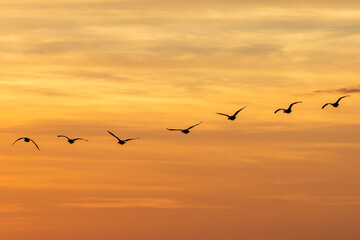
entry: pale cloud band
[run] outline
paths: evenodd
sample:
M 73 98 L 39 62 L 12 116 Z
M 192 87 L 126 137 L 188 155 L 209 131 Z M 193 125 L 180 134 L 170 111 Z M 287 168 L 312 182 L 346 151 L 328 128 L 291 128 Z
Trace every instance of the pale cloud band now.
M 82 202 L 78 203 L 68 203 L 61 205 L 67 207 L 90 208 L 149 208 L 170 209 L 231 209 L 227 206 L 205 204 L 201 204 L 187 203 L 181 202 L 173 199 L 161 198 L 129 198 L 107 199 L 100 198 L 98 199 L 93 199 L 93 201 Z

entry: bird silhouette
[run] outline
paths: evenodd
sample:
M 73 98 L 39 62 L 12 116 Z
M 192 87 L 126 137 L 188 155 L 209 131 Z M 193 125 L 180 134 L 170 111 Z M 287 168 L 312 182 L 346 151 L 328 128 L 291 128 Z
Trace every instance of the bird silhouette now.
M 189 130 L 196 126 L 202 123 L 202 122 L 199 123 L 194 125 L 186 129 L 171 129 L 167 128 L 167 130 L 172 131 L 180 131 L 185 134 L 187 134 L 191 131 Z
M 33 142 L 33 143 L 39 151 L 40 151 L 40 150 L 37 144 L 31 139 L 26 137 L 23 137 L 18 139 L 11 145 L 13 145 L 18 141 L 24 139 L 25 142 L 31 142 L 29 141 Z
M 279 111 L 282 110 L 284 113 L 289 114 L 293 111 L 292 110 L 293 105 L 297 104 L 298 103 L 303 103 L 300 101 L 296 102 L 295 102 L 291 104 L 290 105 L 288 108 L 289 109 L 278 109 L 274 112 L 275 114 Z
M 228 118 L 228 120 L 232 120 L 232 121 L 236 119 L 237 114 L 241 111 L 247 107 L 244 107 L 242 108 L 237 111 L 232 115 L 231 116 L 223 113 L 217 113 L 216 111 L 216 114 L 223 115 L 223 116 L 227 116 Z
M 64 135 L 59 135 L 56 137 L 62 137 L 67 138 L 67 141 L 71 144 L 73 144 L 75 141 L 80 140 L 88 141 L 88 140 L 81 138 L 79 138 L 71 139 Z
M 128 141 L 136 139 L 141 139 L 139 138 L 133 138 L 122 140 L 115 135 L 111 132 L 108 130 L 107 130 L 109 134 L 110 134 L 118 140 L 118 144 L 124 145 L 122 144 L 124 144 Z
M 339 105 L 340 100 L 346 97 L 350 97 L 350 95 L 345 95 L 347 96 L 343 96 L 338 99 L 335 103 L 326 103 L 326 104 L 322 106 L 322 110 L 323 109 L 328 105 L 330 104 L 331 105 L 334 107 L 338 107 Z

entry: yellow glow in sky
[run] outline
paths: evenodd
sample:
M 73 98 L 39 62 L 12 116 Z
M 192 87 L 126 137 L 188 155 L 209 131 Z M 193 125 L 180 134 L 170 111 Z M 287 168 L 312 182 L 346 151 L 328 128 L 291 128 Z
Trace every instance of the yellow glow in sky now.
M 182 240 L 186 239 L 227 240 L 239 239 L 254 240 L 359 240 L 360 202 L 359 162 L 360 146 L 359 66 L 360 60 L 360 7 L 357 1 L 246 1 L 144 1 L 77 1 L 5 0 L 0 2 L 0 236 L 0 240 L 119 240 Z M 293 101 L 301 101 L 290 115 L 273 112 L 278 108 L 286 107 Z M 121 138 L 141 137 L 121 146 L 105 130 L 110 130 Z M 185 128 L 202 121 L 188 136 L 165 128 Z M 42 151 L 22 141 L 11 145 L 17 138 L 26 136 L 35 139 Z M 327 102 L 332 102 L 344 95 L 352 95 L 341 101 L 339 108 L 320 109 Z M 245 106 L 234 122 L 214 112 L 232 113 Z M 89 139 L 70 145 L 58 134 Z

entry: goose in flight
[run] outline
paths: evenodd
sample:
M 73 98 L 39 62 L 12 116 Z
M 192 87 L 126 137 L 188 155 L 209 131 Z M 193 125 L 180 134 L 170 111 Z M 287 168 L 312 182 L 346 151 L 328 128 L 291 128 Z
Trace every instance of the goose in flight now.
M 291 104 L 288 108 L 289 109 L 284 109 L 280 108 L 282 109 L 278 109 L 273 113 L 277 114 L 276 113 L 281 110 L 285 113 L 290 114 L 292 111 L 293 104 L 294 105 L 298 103 L 303 103 L 300 101 L 296 102 L 295 102 Z
M 240 109 L 231 116 L 223 113 L 217 113 L 216 111 L 216 114 L 223 115 L 223 116 L 227 116 L 228 118 L 228 120 L 232 120 L 232 121 L 236 119 L 237 114 L 241 111 L 247 107 L 244 107 Z
M 18 141 L 23 139 L 25 142 L 31 142 L 29 141 L 33 142 L 33 143 L 39 151 L 40 151 L 40 150 L 37 144 L 31 139 L 26 137 L 23 137 L 18 139 L 11 145 L 13 145 Z
M 107 130 L 109 134 L 110 134 L 118 140 L 118 144 L 124 145 L 122 144 L 124 144 L 128 141 L 136 139 L 141 139 L 139 138 L 133 138 L 122 140 L 118 138 L 118 137 L 108 130 Z
M 338 99 L 335 103 L 326 103 L 326 104 L 322 106 L 322 110 L 323 109 L 328 105 L 330 104 L 331 105 L 334 107 L 338 107 L 339 105 L 340 100 L 346 97 L 350 97 L 350 95 L 345 95 L 347 96 L 343 96 Z
M 71 144 L 73 144 L 75 141 L 80 140 L 88 141 L 88 140 L 81 138 L 79 138 L 71 139 L 64 135 L 59 135 L 56 137 L 62 137 L 67 138 L 67 141 Z
M 167 128 L 167 130 L 172 131 L 180 131 L 185 134 L 187 134 L 191 131 L 189 130 L 196 126 L 202 123 L 202 122 L 199 123 L 194 125 L 186 129 L 171 129 Z

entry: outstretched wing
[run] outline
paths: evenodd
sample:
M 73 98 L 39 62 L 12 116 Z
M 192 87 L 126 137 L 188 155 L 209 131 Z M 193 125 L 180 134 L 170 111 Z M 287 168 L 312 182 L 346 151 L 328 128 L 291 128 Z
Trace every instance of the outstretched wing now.
M 67 136 L 63 135 L 59 135 L 56 137 L 64 137 L 68 139 L 69 141 L 69 138 Z
M 336 102 L 337 103 L 339 103 L 340 100 L 346 97 L 349 97 L 351 95 L 345 95 L 347 96 L 343 96 L 339 98 Z
M 216 114 L 223 115 L 229 117 L 231 117 L 229 115 L 222 113 L 217 113 L 216 111 Z
M 129 138 L 131 139 L 122 140 L 124 141 L 128 141 L 137 139 L 141 139 L 139 138 Z
M 285 111 L 285 109 L 278 109 L 273 113 L 277 114 L 276 113 L 281 110 Z
M 246 106 L 240 109 L 236 112 L 235 111 L 234 116 L 235 116 L 241 111 L 246 108 Z
M 80 138 L 76 138 L 72 140 L 74 140 L 75 141 L 80 140 L 89 141 L 86 139 Z
M 18 141 L 22 139 L 26 139 L 23 137 L 18 139 L 11 145 L 13 145 Z
M 110 134 L 114 137 L 120 141 L 121 141 L 119 138 L 108 130 L 107 130 L 109 134 Z
M 199 123 L 194 125 L 186 129 L 188 129 L 189 130 L 194 127 L 202 123 L 202 122 Z
M 31 139 L 30 140 L 32 141 L 39 151 L 41 150 L 39 148 L 38 145 L 35 143 L 36 142 Z
M 332 103 L 327 103 L 321 107 L 323 108 L 321 109 L 323 109 L 328 105 Z
M 293 105 L 297 104 L 298 103 L 303 103 L 300 101 L 296 102 L 295 102 L 291 104 L 290 103 L 289 109 L 291 109 Z
M 182 129 L 171 129 L 167 128 L 167 130 L 174 131 L 182 131 Z

